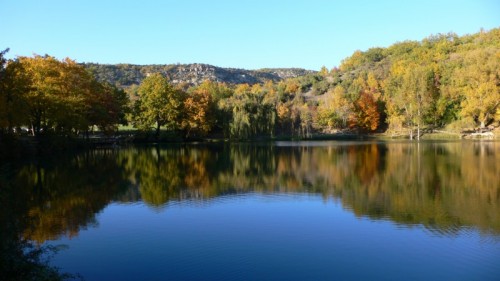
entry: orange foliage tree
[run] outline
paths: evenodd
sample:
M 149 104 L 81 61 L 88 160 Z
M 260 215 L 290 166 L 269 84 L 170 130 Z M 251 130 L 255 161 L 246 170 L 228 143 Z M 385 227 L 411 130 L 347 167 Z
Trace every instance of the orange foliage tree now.
M 372 93 L 364 91 L 362 91 L 358 99 L 354 103 L 354 111 L 351 115 L 350 122 L 350 128 L 357 127 L 361 129 L 361 130 L 372 131 L 376 130 L 380 124 L 380 114 L 376 100 Z
M 185 115 L 182 122 L 182 126 L 185 132 L 185 137 L 190 137 L 192 134 L 197 135 L 205 135 L 210 132 L 213 127 L 215 122 L 214 115 L 214 103 L 211 94 L 207 91 L 201 88 L 194 91 L 188 96 L 184 102 L 184 111 Z

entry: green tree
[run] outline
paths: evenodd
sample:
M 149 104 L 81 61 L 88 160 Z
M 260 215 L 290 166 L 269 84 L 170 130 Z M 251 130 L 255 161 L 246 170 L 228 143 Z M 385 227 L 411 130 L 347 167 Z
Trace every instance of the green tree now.
M 107 83 L 102 84 L 95 81 L 92 84 L 92 89 L 89 94 L 85 98 L 85 115 L 90 125 L 96 125 L 101 130 L 105 132 L 113 132 L 117 130 L 117 124 L 126 124 L 125 116 L 129 110 L 128 106 L 129 102 L 129 99 L 125 91 Z
M 272 135 L 274 130 L 276 119 L 275 105 L 270 101 L 265 99 L 265 93 L 259 88 L 253 88 L 253 93 L 251 88 L 248 84 L 237 85 L 234 95 L 227 101 L 227 106 L 232 109 L 232 119 L 230 125 L 230 137 L 238 139 L 245 139 L 261 135 Z
M 171 130 L 175 130 L 180 128 L 180 119 L 182 111 L 183 101 L 183 93 L 175 89 L 168 83 L 167 79 L 160 74 L 156 73 L 149 76 L 142 81 L 138 90 L 139 99 L 135 104 L 135 125 L 142 129 L 147 130 L 154 126 L 156 129 L 156 137 L 158 140 L 160 133 L 160 128 L 164 126 Z

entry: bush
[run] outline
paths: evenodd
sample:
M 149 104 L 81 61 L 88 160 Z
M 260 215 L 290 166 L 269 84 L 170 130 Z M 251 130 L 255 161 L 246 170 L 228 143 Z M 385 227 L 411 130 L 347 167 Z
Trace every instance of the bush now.
M 465 130 L 470 130 L 475 129 L 476 125 L 475 121 L 471 118 L 470 117 L 466 117 L 452 122 L 445 127 L 445 130 L 448 131 L 459 133 Z

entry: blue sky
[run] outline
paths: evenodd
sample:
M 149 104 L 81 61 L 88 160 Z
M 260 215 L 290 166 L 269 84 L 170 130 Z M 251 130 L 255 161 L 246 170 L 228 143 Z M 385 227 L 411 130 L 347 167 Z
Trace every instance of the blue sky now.
M 340 64 L 341 60 L 349 56 L 356 50 L 366 50 L 371 47 L 386 47 L 398 41 L 411 40 L 420 40 L 432 34 L 454 32 L 460 35 L 478 32 L 482 28 L 487 30 L 500 26 L 500 0 L 443 1 L 435 0 L 411 1 L 398 0 L 388 1 L 334 1 L 306 0 L 302 1 L 244 0 L 223 1 L 169 0 L 112 1 L 108 0 L 0 0 L 0 49 L 11 48 L 7 57 L 47 54 L 60 58 L 69 57 L 79 62 L 151 64 L 190 63 L 206 63 L 219 66 L 252 69 L 268 67 L 297 67 L 318 70 L 324 65 L 331 68 Z

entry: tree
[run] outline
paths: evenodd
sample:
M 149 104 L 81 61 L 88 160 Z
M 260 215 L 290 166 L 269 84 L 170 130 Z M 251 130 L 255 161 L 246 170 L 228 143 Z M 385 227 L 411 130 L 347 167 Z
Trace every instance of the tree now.
M 8 126 L 8 114 L 6 114 L 9 108 L 8 103 L 9 99 L 7 95 L 7 89 L 6 83 L 7 85 L 6 76 L 6 65 L 7 61 L 4 57 L 5 53 L 6 53 L 10 50 L 8 49 L 5 50 L 0 52 L 0 129 L 2 129 Z M 7 131 L 11 132 L 11 130 Z
M 230 136 L 239 139 L 246 139 L 263 134 L 272 135 L 274 130 L 274 126 L 276 121 L 275 105 L 270 100 L 266 100 L 265 97 L 264 92 L 256 92 L 255 88 L 253 93 L 251 88 L 248 84 L 237 85 L 234 95 L 227 101 L 226 107 L 232 108 L 232 119 L 230 125 Z
M 309 138 L 312 136 L 312 132 L 313 126 L 312 127 L 314 117 L 312 108 L 309 107 L 307 103 L 303 103 L 301 107 L 299 108 L 300 124 L 300 136 L 303 138 Z
M 359 97 L 354 103 L 354 107 L 350 122 L 351 122 L 351 127 L 356 127 L 368 131 L 374 131 L 378 128 L 380 119 L 380 112 L 379 114 L 377 103 L 372 93 L 368 92 L 362 92 Z
M 326 66 L 322 66 L 319 72 L 320 75 L 324 77 L 326 77 L 329 73 L 328 68 L 327 70 Z
M 9 49 L 0 52 L 0 131 L 5 129 L 8 134 L 14 134 L 14 128 L 20 126 L 24 123 L 27 123 L 25 118 L 26 114 L 26 108 L 25 101 L 23 98 L 23 92 L 26 82 L 16 81 L 16 79 L 22 70 L 19 63 L 16 61 L 7 61 L 4 57 L 4 55 Z
M 126 124 L 125 115 L 129 109 L 128 107 L 129 99 L 127 95 L 124 91 L 113 86 L 107 83 L 102 84 L 95 81 L 92 84 L 92 90 L 85 98 L 85 116 L 89 123 L 89 124 L 98 126 L 99 129 L 105 132 L 112 132 L 117 130 L 117 124 Z
M 104 130 L 116 130 L 116 124 L 123 122 L 128 99 L 124 92 L 108 85 L 97 82 L 93 76 L 83 66 L 68 58 L 60 61 L 48 55 L 42 56 L 35 55 L 34 57 L 20 57 L 10 61 L 2 74 L 0 106 L 6 110 L 0 110 L 0 124 L 2 128 L 7 127 L 8 132 L 12 132 L 14 127 L 26 126 L 30 127 L 33 135 L 39 136 L 43 133 L 49 133 L 67 136 L 72 135 L 77 135 L 81 132 L 87 132 L 90 126 L 97 125 Z
M 339 85 L 332 90 L 326 93 L 324 99 L 318 107 L 318 111 L 316 123 L 321 127 L 330 129 L 335 128 L 346 128 L 348 119 L 352 112 L 353 108 L 352 103 L 347 100 L 345 91 L 343 87 Z
M 463 59 L 464 66 L 456 69 L 452 85 L 457 88 L 456 93 L 460 95 L 462 101 L 461 104 L 462 109 L 461 114 L 465 117 L 472 117 L 480 123 L 480 127 L 484 128 L 487 123 L 493 120 L 500 104 L 500 53 L 498 49 L 490 48 L 480 49 L 467 53 Z
M 16 93 L 23 98 L 27 112 L 27 123 L 32 129 L 33 134 L 38 136 L 42 131 L 47 132 L 51 131 L 64 134 L 75 133 L 79 130 L 84 129 L 89 125 L 84 115 L 84 100 L 91 90 L 90 86 L 93 78 L 86 70 L 75 62 L 69 59 L 63 61 L 59 61 L 53 57 L 47 55 L 42 57 L 37 55 L 33 57 L 19 57 L 13 64 L 13 77 Z
M 215 118 L 214 113 L 215 106 L 212 97 L 209 92 L 201 88 L 190 93 L 184 102 L 184 117 L 182 121 L 182 126 L 185 131 L 185 136 L 188 137 L 193 133 L 195 134 L 206 135 L 212 128 L 215 122 Z
M 203 92 L 209 94 L 211 100 L 209 108 L 210 113 L 207 112 L 207 116 L 210 121 L 214 122 L 211 129 L 213 133 L 219 134 L 221 133 L 225 136 L 229 136 L 229 125 L 232 118 L 232 109 L 229 105 L 227 101 L 233 94 L 233 90 L 223 83 L 214 82 L 207 80 L 190 90 L 193 92 Z
M 135 105 L 135 122 L 136 126 L 142 129 L 148 129 L 155 126 L 156 130 L 156 137 L 158 140 L 160 133 L 160 128 L 164 126 L 172 130 L 180 128 L 180 119 L 182 111 L 183 99 L 183 93 L 173 88 L 161 74 L 157 73 L 149 76 L 143 80 L 139 87 L 138 92 L 140 98 Z
M 393 72 L 389 78 L 387 83 L 388 85 L 386 89 L 388 94 L 386 98 L 387 105 L 388 119 L 392 128 L 399 127 L 406 125 L 409 129 L 409 133 L 410 139 L 413 139 L 413 133 L 416 126 L 417 132 L 417 139 L 419 139 L 421 134 L 420 131 L 422 126 L 426 125 L 429 116 L 435 108 L 437 99 L 436 92 L 437 90 L 434 85 L 434 73 L 431 66 L 427 65 L 418 65 L 410 61 L 408 64 L 400 69 L 393 69 Z

